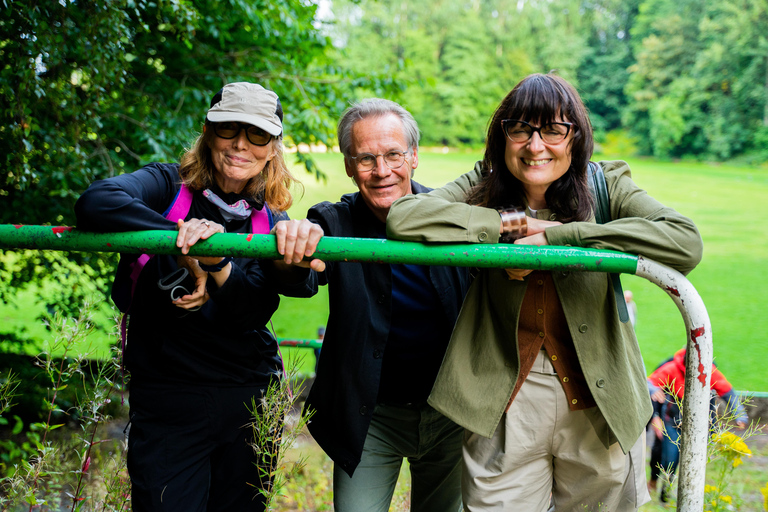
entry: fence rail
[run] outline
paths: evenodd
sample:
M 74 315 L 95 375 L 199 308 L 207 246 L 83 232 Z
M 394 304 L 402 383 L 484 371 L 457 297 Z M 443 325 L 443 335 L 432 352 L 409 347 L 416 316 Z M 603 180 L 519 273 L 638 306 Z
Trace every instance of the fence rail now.
M 709 391 L 713 353 L 710 322 L 703 302 L 692 284 L 677 271 L 648 259 L 613 251 L 558 247 L 543 247 L 497 244 L 425 244 L 384 240 L 324 237 L 318 245 L 316 257 L 329 261 L 351 261 L 482 267 L 510 267 L 541 270 L 576 271 L 591 271 L 633 274 L 651 281 L 665 291 L 676 304 L 686 324 L 687 358 L 678 495 L 678 511 L 697 512 L 703 510 L 709 406 Z M 0 248 L 162 254 L 179 254 L 173 231 L 152 231 L 98 234 L 81 232 L 69 227 L 10 225 L 0 225 Z M 198 243 L 190 249 L 190 254 L 204 256 L 232 256 L 279 259 L 274 237 L 269 235 L 225 234 L 215 234 L 209 239 Z

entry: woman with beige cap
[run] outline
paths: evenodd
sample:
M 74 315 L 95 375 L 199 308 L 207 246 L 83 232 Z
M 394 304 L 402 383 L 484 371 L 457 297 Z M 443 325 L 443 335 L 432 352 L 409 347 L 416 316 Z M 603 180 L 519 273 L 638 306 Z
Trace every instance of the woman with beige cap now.
M 247 258 L 188 256 L 190 246 L 217 233 L 268 233 L 277 221 L 288 218 L 285 211 L 292 203 L 289 187 L 294 181 L 284 162 L 282 151 L 282 107 L 276 94 L 254 83 L 229 83 L 212 98 L 202 133 L 177 164 L 152 163 L 132 173 L 94 182 L 75 204 L 79 229 L 102 232 L 152 230 L 177 230 L 176 241 L 182 256 L 122 254 L 112 289 L 113 300 L 126 315 L 127 337 L 123 335 L 125 366 L 130 372 L 130 425 L 128 459 L 133 510 L 211 511 L 216 510 L 264 510 L 264 499 L 257 489 L 271 484 L 262 477 L 263 461 L 256 452 L 268 452 L 268 447 L 252 448 L 249 407 L 253 397 L 258 399 L 273 380 L 281 377 L 282 363 L 276 341 L 265 326 L 279 304 L 278 293 L 293 296 L 310 296 L 316 276 L 309 269 L 293 268 L 291 278 L 276 279 L 278 263 Z

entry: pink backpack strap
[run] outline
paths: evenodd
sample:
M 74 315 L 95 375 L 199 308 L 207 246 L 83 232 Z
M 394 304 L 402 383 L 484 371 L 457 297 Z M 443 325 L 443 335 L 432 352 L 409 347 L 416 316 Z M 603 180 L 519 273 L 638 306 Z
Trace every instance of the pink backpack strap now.
M 179 220 L 184 220 L 191 207 L 193 196 L 192 191 L 183 183 L 182 183 L 178 193 L 169 208 L 164 214 L 165 218 L 175 223 Z
M 269 234 L 271 229 L 268 210 L 270 210 L 265 202 L 261 210 L 252 209 L 251 218 L 251 232 L 254 234 Z
M 139 276 L 141 272 L 153 255 L 146 254 L 142 254 L 130 265 L 131 295 L 131 300 L 128 307 L 121 320 L 121 343 L 122 347 L 121 360 L 124 355 L 127 337 L 127 318 L 131 308 L 133 299 Z M 180 188 L 171 204 L 163 215 L 167 219 L 177 224 L 179 219 L 184 220 L 191 207 L 193 195 L 191 191 L 183 182 Z M 124 375 L 124 361 L 121 361 L 121 371 Z

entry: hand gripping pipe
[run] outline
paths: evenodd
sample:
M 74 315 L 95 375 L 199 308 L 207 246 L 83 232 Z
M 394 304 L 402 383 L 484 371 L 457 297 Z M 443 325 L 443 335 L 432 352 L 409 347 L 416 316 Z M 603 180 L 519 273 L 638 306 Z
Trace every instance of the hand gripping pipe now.
M 386 240 L 324 237 L 318 244 L 316 257 L 328 261 L 350 261 L 481 267 L 502 267 L 566 271 L 590 271 L 633 274 L 649 280 L 664 290 L 674 301 L 684 318 L 687 336 L 687 360 L 678 492 L 678 511 L 697 512 L 703 509 L 709 410 L 709 391 L 713 354 L 710 322 L 703 302 L 695 289 L 682 274 L 651 260 L 619 252 L 577 248 L 492 244 L 426 244 Z M 75 251 L 163 254 L 181 254 L 175 243 L 176 233 L 172 231 L 154 231 L 111 233 L 95 233 L 81 232 L 69 227 L 0 225 L 0 248 Z M 192 246 L 189 254 L 204 256 L 226 256 L 281 259 L 273 235 L 217 234 Z

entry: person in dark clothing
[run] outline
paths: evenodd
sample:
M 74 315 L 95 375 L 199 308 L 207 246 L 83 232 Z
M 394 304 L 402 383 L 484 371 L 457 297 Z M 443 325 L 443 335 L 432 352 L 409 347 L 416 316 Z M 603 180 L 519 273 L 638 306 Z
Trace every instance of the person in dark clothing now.
M 336 512 L 387 512 L 404 458 L 408 458 L 412 478 L 410 510 L 440 512 L 461 510 L 460 472 L 462 429 L 426 404 L 467 288 L 467 269 L 441 266 L 366 264 L 351 262 L 330 262 L 319 276 L 320 283 L 329 285 L 330 313 L 316 377 L 305 407 L 315 412 L 308 427 L 314 438 L 334 461 L 334 505 Z M 303 257 L 311 256 L 321 235 L 385 239 L 385 222 L 390 205 L 404 195 L 430 191 L 410 179 L 418 163 L 418 128 L 411 114 L 394 102 L 371 98 L 349 108 L 339 122 L 338 135 L 347 173 L 359 187 L 359 192 L 344 195 L 338 203 L 323 202 L 311 208 L 307 216 L 313 224 L 302 221 L 279 222 L 276 228 L 279 249 L 287 263 L 301 264 Z M 310 264 L 317 271 L 323 263 L 314 258 Z
M 258 259 L 187 255 L 192 245 L 217 233 L 268 233 L 277 221 L 287 219 L 285 212 L 292 202 L 288 187 L 294 181 L 282 158 L 282 108 L 276 94 L 254 83 L 229 83 L 213 97 L 201 135 L 178 164 L 151 163 L 137 171 L 93 183 L 79 199 L 75 207 L 79 229 L 100 232 L 151 230 L 177 230 L 176 241 L 182 256 L 122 254 L 112 289 L 113 302 L 128 315 L 124 361 L 130 376 L 130 430 L 128 444 L 128 468 L 132 486 L 131 497 L 133 511 L 198 511 L 265 510 L 265 499 L 257 489 L 270 487 L 262 472 L 267 460 L 259 452 L 274 453 L 275 447 L 253 447 L 251 404 L 263 394 L 272 380 L 282 378 L 282 363 L 276 340 L 265 326 L 280 303 L 278 295 L 310 296 L 316 288 L 316 275 L 310 271 Z

